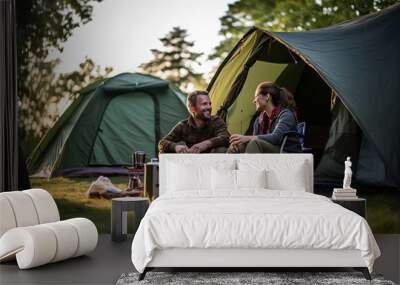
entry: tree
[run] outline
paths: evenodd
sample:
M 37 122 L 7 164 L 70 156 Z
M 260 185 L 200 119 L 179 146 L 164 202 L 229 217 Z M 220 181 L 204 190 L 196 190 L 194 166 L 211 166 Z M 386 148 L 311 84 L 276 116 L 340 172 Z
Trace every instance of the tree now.
M 53 71 L 60 61 L 59 59 L 43 62 L 34 68 L 30 68 L 31 71 L 24 81 L 24 87 L 28 89 L 31 93 L 36 95 L 33 101 L 31 97 L 23 96 L 18 100 L 18 108 L 19 118 L 18 125 L 25 133 L 29 140 L 37 141 L 54 123 L 69 105 L 79 94 L 81 90 L 96 81 L 106 78 L 113 69 L 108 67 L 103 70 L 100 66 L 96 66 L 91 59 L 86 58 L 79 66 L 79 70 L 69 73 L 56 75 Z
M 301 31 L 324 27 L 328 26 L 363 15 L 378 11 L 400 1 L 396 0 L 290 0 L 282 0 L 278 1 L 270 0 L 240 0 L 228 5 L 228 9 L 223 17 L 220 18 L 221 26 L 219 33 L 223 39 L 210 55 L 210 59 L 224 58 L 250 27 L 257 26 L 274 31 Z
M 63 50 L 62 45 L 72 34 L 73 30 L 81 25 L 90 22 L 93 9 L 93 7 L 90 3 L 103 1 L 101 0 L 55 0 L 51 1 L 39 0 L 24 0 L 22 1 L 17 1 L 17 29 L 18 63 L 19 67 L 18 74 L 20 78 L 25 78 L 31 72 L 28 68 L 32 62 L 44 61 L 48 56 L 50 49 L 55 48 L 61 52 Z M 27 90 L 19 88 L 19 96 L 24 96 Z
M 93 9 L 92 3 L 102 0 L 56 0 L 52 1 L 36 0 L 25 0 L 17 2 L 17 17 L 18 93 L 18 124 L 20 137 L 25 154 L 27 155 L 47 129 L 51 127 L 65 108 L 79 93 L 80 89 L 99 79 L 103 78 L 111 72 L 111 68 L 100 69 L 91 59 L 86 58 L 80 65 L 78 71 L 57 75 L 54 71 L 61 59 L 48 60 L 48 56 L 51 49 L 63 50 L 62 45 L 72 34 L 73 30 L 83 24 L 90 22 Z
M 194 45 L 195 43 L 187 40 L 188 34 L 186 30 L 179 27 L 174 27 L 166 36 L 160 39 L 161 42 L 164 48 L 163 50 L 151 49 L 154 58 L 148 62 L 140 65 L 139 67 L 145 72 L 173 82 L 183 90 L 187 91 L 195 86 L 201 85 L 205 86 L 204 79 L 202 79 L 202 75 L 193 71 L 193 65 L 200 64 L 199 59 L 202 55 L 202 53 L 197 53 L 190 50 Z

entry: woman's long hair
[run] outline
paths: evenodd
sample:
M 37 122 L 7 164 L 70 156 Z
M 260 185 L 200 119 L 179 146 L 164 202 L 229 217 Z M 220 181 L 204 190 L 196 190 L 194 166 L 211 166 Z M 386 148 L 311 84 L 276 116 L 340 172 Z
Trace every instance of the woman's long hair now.
M 297 111 L 296 104 L 293 94 L 285 88 L 283 86 L 281 89 L 281 106 L 285 107 L 289 109 L 296 114 Z

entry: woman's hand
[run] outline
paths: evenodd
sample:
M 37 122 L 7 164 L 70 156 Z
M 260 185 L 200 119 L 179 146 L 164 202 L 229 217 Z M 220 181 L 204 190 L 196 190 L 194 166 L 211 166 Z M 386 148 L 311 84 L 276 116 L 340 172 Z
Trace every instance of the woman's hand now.
M 237 134 L 234 134 L 230 136 L 230 145 L 233 145 L 237 147 L 238 145 L 242 143 L 246 143 L 250 141 L 256 137 L 254 136 L 249 136 Z

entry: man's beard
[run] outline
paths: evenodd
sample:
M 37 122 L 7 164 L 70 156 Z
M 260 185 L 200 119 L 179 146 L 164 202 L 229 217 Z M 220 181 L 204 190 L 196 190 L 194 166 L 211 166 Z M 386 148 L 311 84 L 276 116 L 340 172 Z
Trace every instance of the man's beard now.
M 209 111 L 209 115 L 207 117 L 204 113 L 206 112 L 203 112 L 195 114 L 195 118 L 203 121 L 208 122 L 211 118 L 211 111 Z

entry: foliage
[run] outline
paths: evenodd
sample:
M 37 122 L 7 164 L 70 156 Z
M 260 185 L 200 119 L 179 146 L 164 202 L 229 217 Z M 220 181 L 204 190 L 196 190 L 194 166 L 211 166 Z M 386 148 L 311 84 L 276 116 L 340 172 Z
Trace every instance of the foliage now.
M 145 72 L 173 82 L 183 90 L 187 91 L 195 85 L 205 85 L 201 75 L 193 71 L 193 65 L 200 64 L 199 59 L 202 55 L 202 53 L 198 53 L 191 51 L 191 49 L 195 43 L 187 40 L 188 34 L 186 30 L 179 27 L 174 27 L 166 36 L 160 39 L 161 42 L 164 48 L 163 50 L 151 49 L 154 58 L 148 62 L 140 65 L 139 67 Z
M 100 2 L 102 0 L 55 0 L 51 1 L 41 0 L 26 0 L 22 1 L 17 1 L 17 40 L 18 52 L 19 74 L 21 78 L 25 78 L 29 72 L 29 63 L 31 63 L 46 59 L 52 47 L 62 52 L 62 45 L 72 34 L 73 30 L 83 24 L 90 22 L 93 7 L 90 3 L 94 1 Z M 24 92 L 19 95 L 26 95 Z
M 224 58 L 250 27 L 257 26 L 273 31 L 301 31 L 324 27 L 328 26 L 377 11 L 389 6 L 400 0 L 296 0 L 282 0 L 278 1 L 270 0 L 238 0 L 229 5 L 225 15 L 220 18 L 221 26 L 219 33 L 223 38 L 210 56 L 210 59 Z
M 35 66 L 30 66 L 30 72 L 25 79 L 23 83 L 25 88 L 35 95 L 34 98 L 26 96 L 21 96 L 18 102 L 19 122 L 19 128 L 22 128 L 30 138 L 40 138 L 48 128 L 50 128 L 66 108 L 78 95 L 80 90 L 86 87 L 95 81 L 106 78 L 113 68 L 105 68 L 104 70 L 94 64 L 91 59 L 85 57 L 85 61 L 79 65 L 79 70 L 69 73 L 56 75 L 53 70 L 59 64 L 60 60 L 44 61 Z
M 35 0 L 17 1 L 17 11 L 18 79 L 18 123 L 20 136 L 23 140 L 22 145 L 27 155 L 47 129 L 51 127 L 60 114 L 77 95 L 80 89 L 85 87 L 91 83 L 108 75 L 113 70 L 109 68 L 102 69 L 94 64 L 92 60 L 87 58 L 81 63 L 77 71 L 65 74 L 56 75 L 55 68 L 61 63 L 60 59 L 49 60 L 48 56 L 52 49 L 63 51 L 62 45 L 72 34 L 74 29 L 90 21 L 93 9 L 92 3 L 102 0 L 57 0 L 53 1 Z

